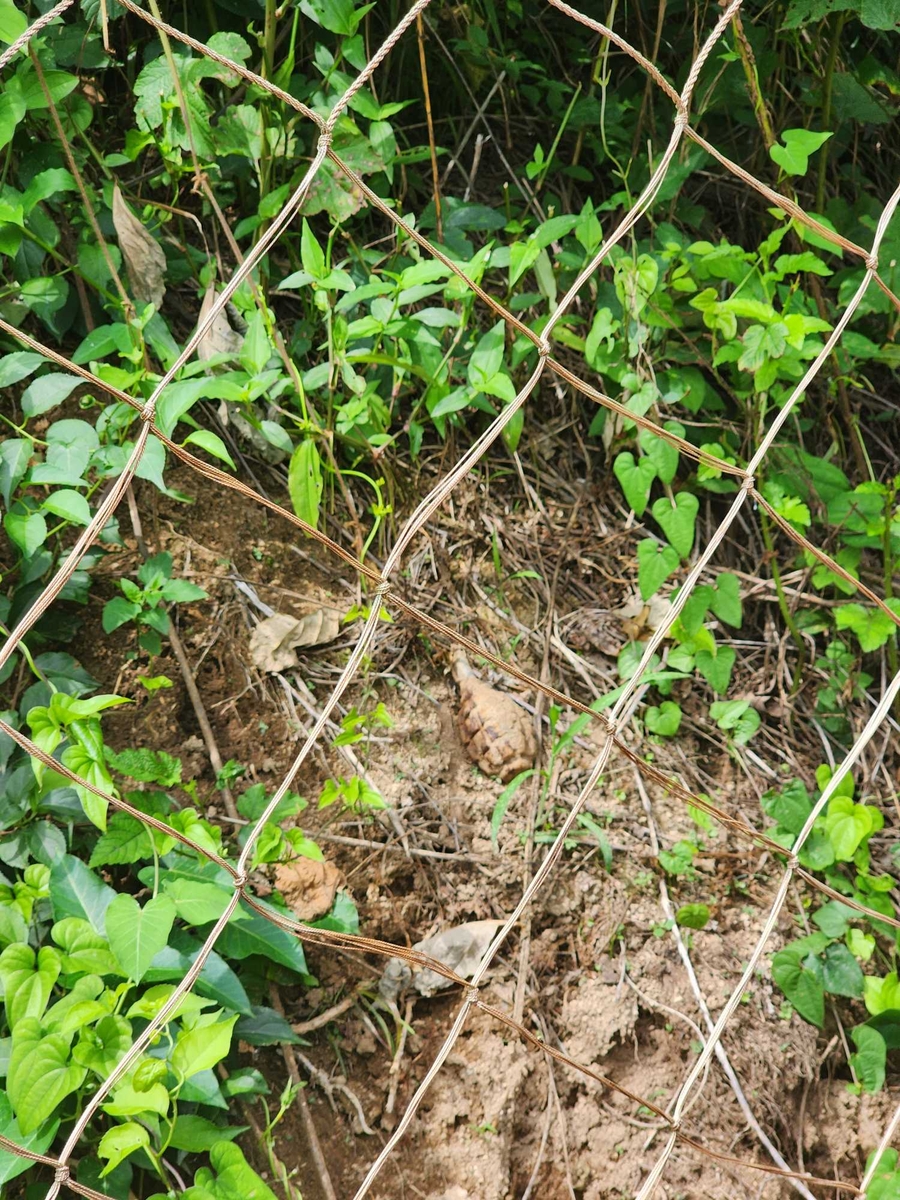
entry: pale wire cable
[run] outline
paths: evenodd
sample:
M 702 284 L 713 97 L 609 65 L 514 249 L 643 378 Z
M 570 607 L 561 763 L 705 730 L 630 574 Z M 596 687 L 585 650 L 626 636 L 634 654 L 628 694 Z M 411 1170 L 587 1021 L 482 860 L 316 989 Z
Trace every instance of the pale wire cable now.
M 542 863 L 483 958 L 469 984 L 426 956 L 367 938 L 316 930 L 260 906 L 248 889 L 248 866 L 261 829 L 287 792 L 374 640 L 383 603 L 392 603 L 423 624 L 472 649 L 470 640 L 418 610 L 392 591 L 391 582 L 411 541 L 524 405 L 548 369 L 595 402 L 663 438 L 682 452 L 741 479 L 739 491 L 685 580 L 670 610 L 674 621 L 748 497 L 767 508 L 755 488 L 755 474 L 781 428 L 838 341 L 873 279 L 895 305 L 900 304 L 877 274 L 877 250 L 900 198 L 900 187 L 884 208 L 869 252 L 808 217 L 794 201 L 774 191 L 709 145 L 688 123 L 690 101 L 702 67 L 742 3 L 734 0 L 722 13 L 692 65 L 682 92 L 677 93 L 653 64 L 611 30 L 559 0 L 547 3 L 614 42 L 644 69 L 675 105 L 672 136 L 644 191 L 553 310 L 539 337 L 373 192 L 332 148 L 333 131 L 341 113 L 430 1 L 417 0 L 324 118 L 259 76 L 137 7 L 133 0 L 119 0 L 134 15 L 223 65 L 303 114 L 319 131 L 315 154 L 303 178 L 268 229 L 233 274 L 146 402 L 136 401 L 0 319 L 0 329 L 140 411 L 141 429 L 123 471 L 54 577 L 0 650 L 0 667 L 57 597 L 130 486 L 152 431 L 168 450 L 208 479 L 253 498 L 318 539 L 375 584 L 369 615 L 338 681 L 275 795 L 251 830 L 235 866 L 181 835 L 178 839 L 226 869 L 235 883 L 228 905 L 167 1002 L 91 1098 L 71 1132 L 58 1159 L 37 1154 L 0 1137 L 0 1146 L 55 1170 L 46 1200 L 54 1200 L 62 1184 L 93 1200 L 103 1197 L 70 1177 L 68 1161 L 103 1099 L 120 1081 L 196 981 L 219 936 L 242 899 L 275 924 L 311 942 L 355 947 L 383 955 L 398 954 L 438 971 L 464 988 L 464 997 L 450 1031 L 392 1135 L 356 1194 L 364 1197 L 411 1122 L 420 1103 L 459 1038 L 472 1006 L 479 1007 L 561 1062 L 645 1105 L 669 1123 L 670 1135 L 639 1194 L 649 1198 L 678 1141 L 720 1161 L 781 1176 L 804 1191 L 808 1181 L 859 1193 L 858 1188 L 733 1158 L 705 1147 L 681 1128 L 684 1114 L 699 1094 L 697 1087 L 766 945 L 783 906 L 790 883 L 799 874 L 807 884 L 828 894 L 827 887 L 799 869 L 797 856 L 816 819 L 886 717 L 900 686 L 900 674 L 892 681 L 861 734 L 836 771 L 797 838 L 750 961 L 680 1089 L 671 1119 L 654 1105 L 536 1039 L 527 1029 L 480 999 L 479 986 L 500 947 L 552 871 L 582 807 L 604 771 L 615 746 L 650 778 L 658 778 L 621 740 L 642 676 L 667 632 L 660 627 L 647 644 L 639 666 L 607 718 L 481 649 L 481 653 L 515 677 L 601 722 L 604 742 L 586 782 Z M 190 358 L 225 305 L 298 213 L 326 156 L 354 183 L 372 206 L 468 286 L 480 300 L 535 346 L 539 359 L 524 387 L 407 519 L 380 573 L 354 561 L 347 551 L 284 509 L 171 442 L 154 424 L 155 407 L 164 390 Z M 651 206 L 684 135 L 691 138 L 739 178 L 834 245 L 866 260 L 863 280 L 822 349 L 773 422 L 747 468 L 737 468 L 693 446 L 598 391 L 552 358 L 550 334 L 578 291 Z M 169 828 L 52 760 L 22 733 L 0 721 L 0 729 L 36 758 L 50 763 L 66 777 L 153 827 Z M 0 55 L 0 69 L 75 1 L 63 0 L 34 23 Z M 771 844 L 769 839 L 709 805 L 709 812 L 753 842 Z M 900 1121 L 898 1106 L 863 1182 L 863 1192 Z M 832 567 L 834 561 L 790 527 L 779 525 L 789 537 Z M 896 621 L 882 599 L 861 586 L 860 590 Z M 675 793 L 701 804 L 681 784 L 673 784 Z

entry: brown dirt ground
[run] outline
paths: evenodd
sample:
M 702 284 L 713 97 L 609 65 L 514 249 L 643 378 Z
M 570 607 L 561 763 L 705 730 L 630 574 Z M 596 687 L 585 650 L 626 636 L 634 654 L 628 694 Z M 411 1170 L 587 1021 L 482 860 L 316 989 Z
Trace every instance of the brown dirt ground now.
M 493 850 L 489 820 L 502 785 L 479 774 L 465 758 L 453 724 L 456 695 L 439 648 L 404 619 L 383 628 L 374 656 L 344 704 L 386 703 L 395 725 L 354 750 L 404 826 L 411 846 L 444 858 L 407 857 L 390 826 L 311 806 L 302 823 L 341 872 L 367 935 L 407 945 L 457 922 L 507 915 L 523 887 L 523 839 L 534 794 L 526 784 L 512 802 Z M 658 869 L 631 766 L 615 759 L 589 806 L 614 848 L 609 872 L 589 832 L 579 837 L 531 908 L 525 1024 L 574 1058 L 665 1109 L 696 1056 L 700 1012 L 660 907 Z M 510 1031 L 476 1010 L 372 1196 L 452 1200 L 632 1196 L 665 1142 L 665 1129 L 649 1110 L 527 1047 Z M 187 507 L 140 483 L 137 496 L 150 549 L 171 551 L 179 574 L 209 589 L 211 600 L 178 608 L 178 623 L 223 757 L 247 764 L 246 780 L 276 786 L 312 721 L 272 677 L 262 678 L 249 662 L 246 606 L 228 577 L 234 571 L 278 610 L 299 614 L 326 594 L 345 609 L 360 597 L 352 573 L 253 502 L 206 487 L 177 468 L 166 478 L 196 501 Z M 539 673 L 546 611 L 530 579 L 498 581 L 492 562 L 491 531 L 499 532 L 505 563 L 539 566 L 546 581 L 560 564 L 553 596 L 561 614 L 617 607 L 633 584 L 633 543 L 603 486 L 580 486 L 574 518 L 571 495 L 525 500 L 518 481 L 485 476 L 463 489 L 410 552 L 405 580 L 419 604 Z M 896 1100 L 896 1085 L 875 1098 L 849 1095 L 841 1029 L 832 1021 L 822 1037 L 795 1015 L 785 1019 L 766 969 L 757 974 L 723 1042 L 759 1122 L 788 1159 L 820 1175 L 856 1182 Z M 332 1107 L 319 1086 L 306 1091 L 338 1197 L 350 1197 L 429 1066 L 457 1010 L 457 995 L 418 999 L 398 1078 L 395 1114 L 386 1114 L 392 1054 L 367 1006 L 352 1007 L 311 1038 L 305 1052 L 332 1081 L 343 1081 L 356 1094 L 374 1135 L 367 1136 L 338 1094 Z M 705 842 L 695 881 L 669 881 L 674 903 L 707 902 L 714 918 L 691 939 L 690 952 L 701 990 L 715 1018 L 736 983 L 771 904 L 778 873 L 771 860 L 725 833 L 703 835 L 677 801 L 649 788 L 661 844 L 700 834 Z M 104 685 L 136 702 L 104 719 L 111 745 L 149 745 L 179 755 L 209 801 L 211 817 L 222 816 L 194 711 L 168 647 L 153 667 L 176 685 L 148 697 L 135 678 L 147 665 L 125 662 L 134 635 L 93 636 L 114 576 L 135 568 L 138 559 L 125 510 L 119 514 L 129 550 L 110 557 L 75 652 Z M 759 826 L 758 793 L 772 782 L 749 758 L 739 765 L 692 715 L 702 708 L 681 685 L 687 722 L 676 752 L 655 747 L 656 762 Z M 779 1197 L 791 1193 L 785 1182 L 677 1147 L 657 1193 L 658 1197 Z M 752 1162 L 768 1163 L 717 1063 L 686 1120 L 690 1133 L 713 1150 Z M 309 947 L 308 958 L 321 986 L 283 995 L 290 1017 L 306 1021 L 358 983 L 378 978 L 380 961 Z M 323 1196 L 296 1104 L 279 1127 L 276 1148 L 306 1200 Z M 592 648 L 588 629 L 579 674 L 553 651 L 549 677 L 582 696 L 614 686 L 615 661 Z M 352 645 L 352 628 L 329 647 L 302 652 L 298 674 L 321 705 Z M 778 713 L 778 688 L 766 683 L 773 649 L 764 636 L 740 654 L 739 682 L 770 716 Z M 758 754 L 783 770 L 815 767 L 820 751 L 814 735 L 791 742 L 764 731 Z M 520 942 L 514 939 L 490 971 L 486 999 L 511 1011 L 520 970 Z M 591 730 L 553 780 L 553 800 L 561 808 L 578 792 L 597 743 Z M 313 799 L 329 774 L 351 772 L 326 745 L 301 770 L 296 789 Z M 279 1051 L 247 1049 L 278 1095 L 287 1077 Z M 801 898 L 795 893 L 769 946 L 773 951 L 796 932 Z M 358 839 L 370 846 L 328 841 L 329 836 Z M 258 1166 L 268 1169 L 257 1148 L 247 1145 Z

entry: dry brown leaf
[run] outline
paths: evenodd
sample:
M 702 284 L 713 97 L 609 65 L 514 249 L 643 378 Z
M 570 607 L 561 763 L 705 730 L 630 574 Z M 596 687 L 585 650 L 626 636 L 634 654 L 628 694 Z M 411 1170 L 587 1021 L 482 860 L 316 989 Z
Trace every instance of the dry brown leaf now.
M 243 340 L 242 335 L 232 328 L 225 310 L 220 310 L 197 346 L 197 357 L 202 361 L 207 361 L 218 355 L 226 354 L 235 358 L 239 355 Z M 208 286 L 202 302 L 198 320 L 198 327 L 203 323 L 216 301 L 216 290 L 215 285 L 212 281 Z
M 117 184 L 114 188 L 112 211 L 113 223 L 126 266 L 134 298 L 141 304 L 152 304 L 158 311 L 165 293 L 166 258 L 162 248 L 126 205 Z
M 534 766 L 536 754 L 536 745 L 532 724 L 528 716 L 510 695 L 498 691 L 475 676 L 462 654 L 454 656 L 453 673 L 460 690 L 460 705 L 457 721 L 462 742 L 469 756 L 485 774 L 507 782 L 519 773 Z
M 261 621 L 250 637 L 250 654 L 255 667 L 266 672 L 280 672 L 296 666 L 299 660 L 294 650 L 298 647 L 324 644 L 334 640 L 340 632 L 341 622 L 339 614 L 333 609 L 322 607 L 299 619 L 289 615 L 277 613 Z
M 464 979 L 472 977 L 497 931 L 503 924 L 501 920 L 486 919 L 453 926 L 415 944 L 413 948 L 442 963 Z M 394 1002 L 411 984 L 420 995 L 427 997 L 453 985 L 452 981 L 430 969 L 413 967 L 402 959 L 395 958 L 389 960 L 379 984 L 379 993 L 390 1002 Z
M 304 921 L 314 920 L 331 910 L 341 878 L 340 872 L 332 863 L 305 858 L 299 858 L 290 863 L 279 865 L 275 872 L 275 884 L 284 899 L 299 920 Z

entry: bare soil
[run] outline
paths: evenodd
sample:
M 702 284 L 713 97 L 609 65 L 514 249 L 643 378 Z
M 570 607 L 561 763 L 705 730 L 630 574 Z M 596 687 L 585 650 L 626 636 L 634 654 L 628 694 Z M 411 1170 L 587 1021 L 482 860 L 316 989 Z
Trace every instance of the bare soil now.
M 516 793 L 493 845 L 490 820 L 503 785 L 480 774 L 464 756 L 453 722 L 457 700 L 443 648 L 404 618 L 383 626 L 375 652 L 342 704 L 366 710 L 383 700 L 394 726 L 353 747 L 367 776 L 395 812 L 411 855 L 391 822 L 313 806 L 326 778 L 353 773 L 328 740 L 304 764 L 295 787 L 313 803 L 299 820 L 339 871 L 368 936 L 408 945 L 459 922 L 507 916 L 524 888 L 527 833 L 537 810 L 537 790 L 528 783 Z M 613 848 L 609 870 L 591 830 L 581 829 L 489 974 L 484 999 L 511 1013 L 519 992 L 526 1027 L 579 1062 L 664 1110 L 672 1103 L 706 1032 L 703 1014 L 660 904 L 661 872 L 632 766 L 615 758 L 588 806 Z M 611 689 L 618 680 L 598 618 L 625 603 L 634 588 L 634 541 L 606 486 L 589 481 L 557 494 L 486 474 L 464 485 L 410 552 L 404 582 L 413 601 L 531 671 L 585 699 Z M 477 1009 L 371 1195 L 461 1200 L 631 1197 L 666 1143 L 667 1127 L 651 1110 L 547 1057 Z M 232 582 L 239 576 L 272 608 L 299 616 L 325 594 L 346 610 L 362 598 L 353 573 L 259 506 L 174 468 L 166 480 L 195 499 L 188 507 L 139 483 L 137 497 L 148 546 L 173 553 L 177 573 L 207 588 L 210 600 L 178 607 L 177 622 L 222 755 L 247 767 L 241 787 L 258 779 L 274 790 L 314 719 L 278 678 L 259 676 L 247 654 L 253 608 Z M 353 1090 L 372 1133 L 367 1135 L 347 1098 L 316 1083 L 305 1090 L 337 1196 L 350 1197 L 422 1080 L 455 1015 L 460 997 L 452 992 L 417 999 L 403 1055 L 390 1073 L 399 1027 L 390 1013 L 372 1008 L 382 960 L 310 946 L 307 955 L 319 985 L 311 990 L 281 988 L 290 1019 L 307 1022 L 359 986 L 362 999 L 310 1037 L 302 1051 L 330 1081 Z M 849 1094 L 841 1028 L 832 1013 L 824 1036 L 786 1010 L 765 969 L 752 980 L 722 1042 L 758 1123 L 790 1162 L 822 1176 L 856 1183 L 896 1101 L 896 1083 L 874 1098 Z M 689 684 L 678 685 L 686 723 L 673 749 L 648 744 L 656 763 L 760 828 L 759 794 L 780 775 L 812 770 L 822 754 L 817 737 L 799 724 L 787 736 L 768 595 L 759 595 L 756 640 L 744 630 L 735 693 L 755 697 L 766 721 L 756 751 L 770 768 L 729 755 Z M 659 843 L 703 839 L 693 878 L 668 879 L 673 905 L 706 902 L 713 918 L 688 941 L 697 986 L 714 1020 L 740 977 L 773 900 L 780 866 L 726 832 L 700 830 L 678 800 L 647 787 Z M 111 745 L 148 745 L 180 756 L 215 818 L 227 825 L 194 709 L 168 646 L 149 673 L 169 675 L 174 686 L 148 695 L 136 677 L 148 671 L 145 656 L 129 662 L 135 635 L 97 636 L 101 606 L 117 576 L 136 569 L 140 555 L 122 511 L 126 550 L 108 558 L 76 649 L 88 671 L 135 702 L 104 719 Z M 708 1149 L 752 1163 L 771 1163 L 715 1059 L 684 1128 Z M 784 1181 L 676 1146 L 657 1195 L 664 1197 L 779 1197 L 792 1191 Z M 538 813 L 535 833 L 550 835 L 585 779 L 600 737 L 590 727 L 552 776 L 549 802 Z M 300 652 L 300 667 L 286 676 L 314 710 L 327 698 L 356 634 L 351 625 L 333 645 Z M 279 1128 L 275 1146 L 306 1200 L 324 1197 L 296 1102 Z M 263 1069 L 276 1097 L 288 1077 L 280 1050 L 246 1048 L 246 1059 Z M 803 928 L 803 896 L 794 892 L 769 946 L 772 952 Z M 525 482 L 541 477 L 538 446 Z M 482 663 L 484 678 L 515 690 Z M 513 575 L 524 568 L 540 572 L 541 582 Z M 267 1174 L 258 1145 L 246 1149 Z M 532 870 L 545 851 L 538 838 Z

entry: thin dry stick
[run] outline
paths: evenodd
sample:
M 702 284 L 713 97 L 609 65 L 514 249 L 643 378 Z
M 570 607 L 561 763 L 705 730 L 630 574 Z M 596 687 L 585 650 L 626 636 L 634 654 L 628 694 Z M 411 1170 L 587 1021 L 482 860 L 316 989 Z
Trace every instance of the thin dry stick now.
M 416 25 L 420 67 L 423 90 L 426 119 L 429 142 L 433 187 L 433 198 L 435 209 L 435 223 L 438 242 L 443 242 L 441 197 L 436 145 L 432 113 L 424 36 L 423 18 L 421 12 L 416 16 Z

